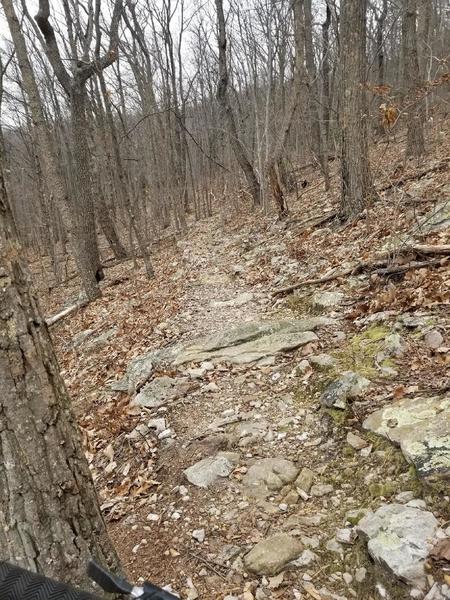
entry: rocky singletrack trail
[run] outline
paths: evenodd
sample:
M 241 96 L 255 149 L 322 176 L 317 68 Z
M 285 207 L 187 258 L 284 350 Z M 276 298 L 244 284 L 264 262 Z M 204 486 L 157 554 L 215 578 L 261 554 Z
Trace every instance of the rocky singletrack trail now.
M 406 311 L 382 298 L 386 291 L 366 287 L 371 275 L 363 274 L 326 286 L 311 286 L 294 295 L 273 295 L 273 291 L 293 279 L 308 279 L 326 259 L 326 246 L 335 244 L 336 226 L 312 225 L 303 252 L 325 249 L 313 263 L 289 251 L 303 229 L 273 222 L 257 228 L 250 219 L 235 225 L 216 217 L 197 223 L 177 247 L 157 251 L 165 298 L 143 344 L 138 329 L 126 333 L 120 328 L 97 344 L 94 331 L 103 320 L 90 313 L 74 317 L 72 328 L 93 327 L 74 349 L 65 347 L 63 359 L 73 370 L 77 361 L 89 369 L 112 353 L 121 367 L 115 376 L 113 360 L 102 374 L 102 391 L 92 405 L 92 390 L 73 376 L 82 390 L 80 409 L 89 458 L 113 539 L 128 573 L 166 584 L 183 598 L 242 600 L 278 598 L 346 599 L 351 598 L 449 598 L 450 582 L 442 558 L 448 550 L 449 522 L 448 492 L 450 416 L 447 364 L 448 319 L 443 298 L 422 308 Z M 147 327 L 155 316 L 139 281 L 128 294 Z M 395 310 L 359 310 L 364 303 L 387 301 Z M 441 243 L 443 234 L 432 231 L 426 239 Z M 400 284 L 399 297 L 407 292 L 408 281 Z M 434 281 L 435 292 L 446 287 Z M 360 240 L 361 230 L 349 233 Z M 350 258 L 349 248 L 340 248 Z

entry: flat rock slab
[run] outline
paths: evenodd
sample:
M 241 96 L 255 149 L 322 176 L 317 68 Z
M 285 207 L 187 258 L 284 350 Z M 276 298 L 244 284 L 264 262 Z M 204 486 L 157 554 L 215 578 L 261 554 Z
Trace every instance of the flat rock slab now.
M 190 384 L 186 382 L 181 383 L 179 380 L 166 376 L 162 376 L 154 379 L 144 387 L 142 389 L 135 397 L 131 404 L 148 408 L 158 408 L 171 400 L 175 399 L 189 389 Z
M 303 546 L 299 540 L 292 536 L 286 533 L 279 533 L 268 538 L 256 544 L 248 554 L 244 558 L 245 567 L 251 572 L 263 575 L 273 576 L 280 572 L 286 564 L 295 559 L 303 552 Z
M 174 361 L 175 366 L 188 362 L 200 362 L 205 360 L 226 361 L 237 364 L 245 364 L 286 351 L 292 350 L 296 348 L 318 339 L 313 330 L 333 323 L 332 319 L 320 317 L 301 320 L 287 320 L 243 323 L 244 324 L 221 333 L 205 337 L 187 345 L 179 352 Z
M 109 383 L 110 389 L 114 391 L 124 391 L 132 394 L 151 377 L 157 366 L 163 363 L 172 361 L 176 353 L 177 348 L 168 348 L 159 350 L 153 350 L 138 356 L 129 363 L 125 376 L 120 380 Z
M 418 474 L 428 482 L 432 484 L 450 480 L 450 396 L 427 398 L 404 398 L 373 413 L 364 421 L 363 427 L 386 438 L 399 445 L 406 459 L 415 465 Z
M 263 499 L 275 491 L 277 491 L 287 484 L 293 482 L 297 477 L 299 473 L 299 469 L 292 461 L 281 458 L 266 458 L 257 460 L 251 465 L 243 479 L 244 491 L 247 496 Z
M 240 455 L 238 453 L 226 452 L 219 452 L 214 456 L 203 459 L 185 470 L 184 474 L 189 482 L 197 487 L 206 488 L 215 483 L 220 478 L 224 478 L 229 476 L 235 467 L 239 460 Z
M 437 520 L 431 512 L 426 511 L 400 504 L 384 504 L 376 511 L 367 514 L 357 525 L 358 534 L 367 541 L 368 550 L 373 559 L 387 568 L 397 577 L 413 585 L 424 587 L 426 583 L 426 577 L 424 567 L 426 559 L 430 551 L 442 533 Z

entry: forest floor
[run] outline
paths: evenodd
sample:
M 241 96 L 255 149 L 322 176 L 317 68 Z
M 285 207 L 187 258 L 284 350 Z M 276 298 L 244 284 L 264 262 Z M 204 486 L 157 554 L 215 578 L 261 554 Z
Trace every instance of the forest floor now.
M 386 503 L 436 518 L 436 538 L 449 536 L 449 489 L 434 477 L 423 480 L 395 445 L 363 426 L 368 416 L 388 405 L 424 399 L 448 403 L 439 408 L 444 424 L 449 418 L 450 274 L 448 256 L 404 250 L 414 244 L 438 246 L 450 244 L 448 211 L 442 227 L 442 202 L 450 202 L 450 159 L 446 145 L 450 131 L 438 131 L 424 163 L 398 164 L 399 144 L 381 145 L 375 150 L 376 182 L 381 196 L 358 221 L 341 224 L 332 215 L 339 191 L 324 192 L 318 173 L 310 168 L 300 175 L 309 182 L 299 196 L 290 198 L 291 214 L 286 222 L 226 206 L 219 214 L 191 225 L 187 236 L 177 242 L 164 241 L 154 252 L 156 279 L 149 281 L 128 262 L 108 269 L 102 298 L 51 327 L 58 357 L 82 427 L 88 457 L 109 530 L 128 574 L 168 585 L 184 598 L 263 600 L 267 598 L 410 598 L 450 598 L 449 550 L 421 562 L 412 576 L 399 577 L 394 564 L 382 566 L 369 557 L 365 535 L 355 536 L 354 524 Z M 262 343 L 252 361 L 223 352 L 201 357 L 185 363 L 160 359 L 152 351 L 186 350 L 194 339 L 223 339 L 230 330 L 245 335 L 249 325 L 271 321 L 274 328 L 299 320 L 314 334 L 272 350 Z M 278 288 L 376 261 L 383 255 L 385 272 L 365 267 L 320 284 L 300 286 L 294 293 L 273 295 Z M 351 371 L 358 379 L 356 392 L 333 406 L 336 384 Z M 54 290 L 43 306 L 50 315 L 67 299 L 67 288 Z M 207 488 L 192 482 L 197 476 L 209 478 Z M 434 262 L 412 269 L 411 262 Z M 183 472 L 197 464 L 194 475 Z M 124 386 L 118 383 L 129 370 Z M 317 222 L 329 211 L 327 222 Z M 144 355 L 142 364 L 132 360 Z

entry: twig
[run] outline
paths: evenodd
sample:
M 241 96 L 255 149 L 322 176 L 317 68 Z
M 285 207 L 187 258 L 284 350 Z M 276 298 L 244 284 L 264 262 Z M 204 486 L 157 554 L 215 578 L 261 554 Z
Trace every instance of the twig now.
M 87 301 L 82 301 L 68 307 L 63 310 L 55 315 L 47 318 L 45 320 L 48 327 L 52 326 L 65 317 L 71 314 L 81 308 L 87 305 Z

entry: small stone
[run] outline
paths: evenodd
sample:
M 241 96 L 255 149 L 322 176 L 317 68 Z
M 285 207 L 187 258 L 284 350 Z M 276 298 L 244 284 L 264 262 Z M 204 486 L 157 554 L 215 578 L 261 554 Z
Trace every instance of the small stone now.
M 192 537 L 200 543 L 203 543 L 205 539 L 205 530 L 203 529 L 197 529 L 192 531 Z
M 307 566 L 318 559 L 318 556 L 313 552 L 309 549 L 307 547 L 302 553 L 299 558 L 292 562 L 296 565 L 294 566 L 302 567 Z
M 285 503 L 281 503 L 280 505 L 279 503 L 279 508 L 281 512 L 286 512 L 288 509 L 288 505 Z
M 256 544 L 248 554 L 244 558 L 245 567 L 250 571 L 259 574 L 272 576 L 280 572 L 285 565 L 290 561 L 297 558 L 303 550 L 303 545 L 295 538 L 285 533 L 280 533 L 267 538 Z
M 161 517 L 157 514 L 153 513 L 149 513 L 146 518 L 148 521 L 157 522 L 160 518 Z
M 425 501 L 421 499 L 414 499 L 406 503 L 407 508 L 408 507 L 417 508 L 421 510 L 425 510 L 427 506 Z
M 405 504 L 409 502 L 414 499 L 415 495 L 413 491 L 405 491 L 401 492 L 395 496 L 395 500 L 400 503 Z
M 308 360 L 304 359 L 297 365 L 297 371 L 301 372 L 299 373 L 304 373 L 308 371 L 310 368 L 310 364 Z
M 329 494 L 333 492 L 334 488 L 331 484 L 316 484 L 311 487 L 310 494 L 315 497 L 321 497 Z
M 424 340 L 428 347 L 435 350 L 436 349 L 443 345 L 444 339 L 442 335 L 439 331 L 435 329 L 426 333 L 424 337 Z
M 167 439 L 173 437 L 173 433 L 172 429 L 169 428 L 163 431 L 158 434 L 158 439 L 162 440 Z
M 310 469 L 306 467 L 301 470 L 301 471 L 295 482 L 295 486 L 304 492 L 309 493 L 311 489 L 314 479 L 315 473 Z
M 338 529 L 336 532 L 336 540 L 341 543 L 350 545 L 353 544 L 357 536 L 356 531 L 353 529 L 348 528 L 344 528 L 342 529 Z
M 202 389 L 207 392 L 217 392 L 219 389 L 218 385 L 214 382 L 209 382 L 211 383 L 206 384 Z
M 336 364 L 336 360 L 331 356 L 327 354 L 323 353 L 318 355 L 312 356 L 308 359 L 312 364 L 321 370 L 326 371 L 324 370 L 332 369 Z
M 287 505 L 294 505 L 298 503 L 299 499 L 299 494 L 296 490 L 291 490 L 284 498 L 284 503 Z
M 351 432 L 348 432 L 347 437 L 346 439 L 348 444 L 356 450 L 362 450 L 362 449 L 367 447 L 368 446 L 368 442 L 359 436 Z
M 330 540 L 329 540 L 326 545 L 326 549 L 330 551 L 331 552 L 339 554 L 343 554 L 343 548 L 341 544 L 334 538 Z
M 350 573 L 345 572 L 342 576 L 344 581 L 347 585 L 350 585 L 352 583 L 353 579 L 352 575 Z
M 367 572 L 366 568 L 362 567 L 360 567 L 355 570 L 355 579 L 358 583 L 362 583 L 365 579 L 367 574 Z

